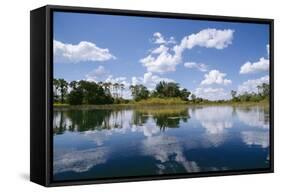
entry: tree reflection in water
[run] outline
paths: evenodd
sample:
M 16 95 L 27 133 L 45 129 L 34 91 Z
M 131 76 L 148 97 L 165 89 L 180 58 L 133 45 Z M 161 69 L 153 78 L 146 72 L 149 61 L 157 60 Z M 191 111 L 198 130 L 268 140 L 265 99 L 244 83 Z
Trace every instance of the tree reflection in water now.
M 182 106 L 180 107 L 173 107 L 167 108 L 159 107 L 148 107 L 132 109 L 120 110 L 109 109 L 89 110 L 76 110 L 54 111 L 53 130 L 54 134 L 57 135 L 62 134 L 66 131 L 72 131 L 82 132 L 92 130 L 101 130 L 118 128 L 122 129 L 128 126 L 142 126 L 147 123 L 148 119 L 152 118 L 161 131 L 163 131 L 167 128 L 178 128 L 180 124 L 180 121 L 186 122 L 190 117 L 186 106 Z
M 227 106 L 196 106 L 192 107 L 182 106 L 152 106 L 143 107 L 111 109 L 55 110 L 53 122 L 54 138 L 54 173 L 56 178 L 67 178 L 74 179 L 83 175 L 88 178 L 120 175 L 120 162 L 125 168 L 121 173 L 125 176 L 151 174 L 164 174 L 209 171 L 230 170 L 257 168 L 266 168 L 269 164 L 269 112 L 268 107 L 260 106 L 243 107 Z M 136 167 L 134 161 L 143 162 Z M 239 157 L 239 161 L 235 160 Z

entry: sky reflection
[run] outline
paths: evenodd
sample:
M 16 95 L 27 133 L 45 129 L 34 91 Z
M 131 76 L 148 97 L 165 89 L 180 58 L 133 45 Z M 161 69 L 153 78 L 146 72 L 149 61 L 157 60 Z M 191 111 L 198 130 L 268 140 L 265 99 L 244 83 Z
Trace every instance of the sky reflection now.
M 106 170 L 103 174 L 113 172 L 115 166 L 119 167 L 117 162 L 125 162 L 131 158 L 137 158 L 143 168 L 139 170 L 147 171 L 139 174 L 159 174 L 227 170 L 237 168 L 235 159 L 221 159 L 221 156 L 228 151 L 236 157 L 240 150 L 243 159 L 242 151 L 248 154 L 253 150 L 257 150 L 252 154 L 261 154 L 255 159 L 258 163 L 254 166 L 267 166 L 262 163 L 268 161 L 268 152 L 259 150 L 264 149 L 268 150 L 269 146 L 269 114 L 268 109 L 261 107 L 252 107 L 210 106 L 208 107 L 179 108 L 163 109 L 152 108 L 137 110 L 133 109 L 119 110 L 111 110 L 103 111 L 99 110 L 85 111 L 55 111 L 53 124 L 54 128 L 54 175 L 67 174 L 65 173 L 94 175 L 98 173 L 102 175 L 102 172 L 97 171 L 95 167 Z M 251 160 L 251 155 L 243 160 L 247 163 Z M 128 161 L 127 169 L 132 171 L 137 168 L 130 167 Z M 239 148 L 232 148 L 239 145 Z M 123 173 L 126 175 L 126 168 Z M 106 168 L 110 166 L 114 166 L 111 168 Z

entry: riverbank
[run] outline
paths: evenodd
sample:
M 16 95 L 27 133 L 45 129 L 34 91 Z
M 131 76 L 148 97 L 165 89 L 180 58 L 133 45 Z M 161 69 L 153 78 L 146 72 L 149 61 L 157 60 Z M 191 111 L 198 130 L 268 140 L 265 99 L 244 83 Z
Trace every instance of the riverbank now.
M 65 109 L 66 110 L 93 109 L 124 109 L 129 108 L 127 109 L 138 107 L 148 108 L 153 107 L 170 108 L 174 108 L 182 106 L 190 107 L 211 106 L 231 106 L 244 107 L 248 107 L 257 105 L 262 106 L 269 106 L 269 102 L 268 100 L 264 100 L 257 102 L 234 102 L 230 101 L 216 102 L 206 102 L 196 103 L 184 101 L 180 101 L 176 99 L 168 99 L 170 100 L 162 99 L 153 100 L 149 99 L 151 100 L 145 100 L 137 102 L 133 102 L 118 104 L 95 105 L 79 105 L 57 104 L 53 104 L 54 110 L 61 110 Z

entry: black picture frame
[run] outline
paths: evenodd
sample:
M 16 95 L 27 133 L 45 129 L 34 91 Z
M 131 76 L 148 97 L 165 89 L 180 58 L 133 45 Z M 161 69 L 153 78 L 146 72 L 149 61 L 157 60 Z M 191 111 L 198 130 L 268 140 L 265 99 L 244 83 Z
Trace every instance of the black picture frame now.
M 267 173 L 274 173 L 274 68 L 274 19 L 269 19 L 238 17 L 203 15 L 176 13 L 126 10 L 95 8 L 48 5 L 34 10 L 30 12 L 30 77 L 30 169 L 30 180 L 38 184 L 49 187 L 56 186 L 90 184 L 139 181 L 167 179 L 189 178 L 248 174 Z M 226 22 L 255 23 L 268 24 L 270 29 L 270 68 L 269 72 L 270 78 L 270 167 L 265 169 L 243 170 L 235 171 L 204 172 L 183 174 L 142 177 L 131 177 L 104 179 L 55 182 L 52 179 L 53 148 L 52 117 L 53 112 L 52 105 L 53 54 L 53 11 L 103 14 L 112 15 L 140 16 L 145 17 L 170 18 L 196 20 L 219 21 Z

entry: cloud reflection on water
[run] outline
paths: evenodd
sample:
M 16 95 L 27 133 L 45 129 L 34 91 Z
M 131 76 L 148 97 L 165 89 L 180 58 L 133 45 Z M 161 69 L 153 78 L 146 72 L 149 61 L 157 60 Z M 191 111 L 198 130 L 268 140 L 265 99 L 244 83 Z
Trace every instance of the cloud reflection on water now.
M 229 129 L 237 126 L 237 120 L 250 127 L 239 127 L 244 129 L 243 131 L 237 130 L 240 132 L 242 141 L 249 146 L 257 145 L 263 148 L 269 148 L 269 135 L 268 130 L 269 126 L 268 113 L 262 108 L 255 107 L 245 108 L 226 106 L 211 106 L 207 107 L 198 107 L 186 109 L 178 115 L 174 113 L 168 115 L 163 112 L 147 111 L 138 112 L 134 110 L 123 110 L 106 113 L 102 117 L 97 123 L 88 118 L 90 114 L 86 113 L 88 122 L 77 121 L 76 117 L 64 112 L 59 112 L 55 113 L 53 123 L 54 129 L 58 130 L 56 134 L 62 134 L 66 131 L 79 132 L 79 135 L 92 142 L 96 145 L 92 148 L 80 150 L 74 149 L 54 153 L 54 174 L 68 171 L 81 172 L 85 172 L 97 165 L 106 163 L 111 153 L 111 149 L 106 142 L 119 135 L 132 134 L 140 134 L 144 137 L 135 141 L 139 143 L 140 153 L 137 155 L 150 156 L 157 160 L 155 165 L 159 174 L 165 173 L 175 169 L 175 165 L 182 166 L 186 172 L 199 172 L 202 168 L 194 161 L 187 160 L 186 151 L 194 149 L 214 147 L 218 147 L 225 143 L 228 137 Z M 188 118 L 190 118 L 200 124 L 200 128 L 206 129 L 203 133 L 197 131 L 195 135 L 186 134 L 189 130 Z M 170 135 L 165 130 L 166 126 L 170 130 L 177 130 L 173 128 L 180 128 L 183 134 L 185 134 L 185 140 L 180 136 Z M 214 167 L 209 169 L 219 169 Z M 182 118 L 185 114 L 187 117 Z M 85 113 L 81 113 L 82 117 Z
M 109 152 L 108 148 L 104 147 L 99 147 L 94 149 L 78 150 L 73 150 L 61 152 L 56 152 L 55 150 L 54 159 L 54 168 L 53 170 L 54 174 L 70 171 L 79 172 L 85 172 L 87 171 L 96 165 L 105 163 L 108 157 L 108 152 Z
M 162 135 L 158 135 L 160 136 L 149 137 L 144 140 L 143 141 L 143 147 L 142 145 L 143 154 L 146 155 L 152 156 L 157 160 L 161 162 L 156 165 L 159 169 L 160 173 L 161 173 L 167 168 L 167 164 L 171 165 L 176 162 L 177 163 L 183 166 L 186 171 L 189 172 L 198 172 L 201 170 L 200 169 L 196 162 L 187 160 L 183 152 L 183 148 L 179 141 L 178 141 L 176 137 L 166 136 Z
M 233 126 L 233 108 L 228 106 L 223 106 L 219 107 L 213 106 L 209 106 L 211 107 L 201 107 L 192 110 L 192 115 L 195 119 L 199 121 L 202 126 L 206 129 L 206 131 L 203 137 L 204 140 L 209 141 L 211 145 L 217 147 L 222 144 L 225 140 L 227 135 L 226 133 L 226 129 L 234 127 Z
M 249 126 L 259 128 L 269 129 L 269 111 L 262 107 L 253 107 L 249 108 L 238 108 L 236 109 L 236 113 L 240 121 Z
M 256 145 L 261 146 L 263 148 L 268 148 L 269 146 L 269 132 L 259 131 L 245 131 L 240 134 L 242 134 L 242 138 L 243 140 L 246 144 L 251 146 Z

